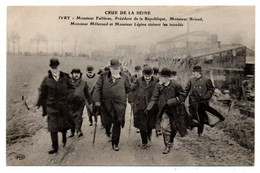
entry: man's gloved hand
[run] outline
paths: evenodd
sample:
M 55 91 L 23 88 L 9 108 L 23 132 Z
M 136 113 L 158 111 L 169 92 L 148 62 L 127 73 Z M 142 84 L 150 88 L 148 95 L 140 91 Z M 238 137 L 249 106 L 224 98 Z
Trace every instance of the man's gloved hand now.
M 101 105 L 101 103 L 100 102 L 96 102 L 95 105 L 95 107 L 100 107 Z

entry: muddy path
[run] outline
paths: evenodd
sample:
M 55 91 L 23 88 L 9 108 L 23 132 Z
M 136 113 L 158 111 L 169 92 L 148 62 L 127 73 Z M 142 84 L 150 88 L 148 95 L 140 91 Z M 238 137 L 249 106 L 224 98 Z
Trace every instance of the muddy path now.
M 164 149 L 162 137 L 157 137 L 153 134 L 152 139 L 152 143 L 150 147 L 146 149 L 140 149 L 141 141 L 140 134 L 136 133 L 135 129 L 131 126 L 131 132 L 129 137 L 129 105 L 128 107 L 126 117 L 126 125 L 121 134 L 120 144 L 119 145 L 120 151 L 116 152 L 112 150 L 111 144 L 105 135 L 104 129 L 101 129 L 100 122 L 98 122 L 96 137 L 96 141 L 94 147 L 92 145 L 94 127 L 89 125 L 86 112 L 84 112 L 83 130 L 84 136 L 78 139 L 77 137 L 68 139 L 66 147 L 62 148 L 61 137 L 61 133 L 59 136 L 59 141 L 60 149 L 58 153 L 50 156 L 47 152 L 50 149 L 51 145 L 50 137 L 46 127 L 37 132 L 33 137 L 28 138 L 26 142 L 17 143 L 7 147 L 7 165 L 51 165 L 55 166 L 68 165 L 80 166 L 97 165 L 106 165 L 104 166 L 120 165 L 141 166 L 139 165 L 182 166 L 251 166 L 254 162 L 254 158 L 251 151 L 242 147 L 217 127 L 213 128 L 206 127 L 204 133 L 200 138 L 197 136 L 196 129 L 189 132 L 188 136 L 181 138 L 178 134 L 175 140 L 174 146 L 171 152 L 166 155 L 162 154 L 162 150 Z M 34 116 L 40 116 L 40 112 L 36 112 Z M 20 159 L 17 155 L 22 155 L 25 157 Z M 46 118 L 43 118 L 43 123 L 46 123 Z

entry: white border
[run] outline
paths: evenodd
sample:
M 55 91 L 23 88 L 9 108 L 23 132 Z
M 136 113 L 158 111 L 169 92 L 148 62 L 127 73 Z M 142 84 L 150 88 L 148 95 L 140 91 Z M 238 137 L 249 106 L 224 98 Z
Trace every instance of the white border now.
M 184 0 L 177 0 L 170 2 L 166 0 L 150 0 L 146 1 L 142 0 L 126 1 L 115 1 L 117 0 L 110 1 L 100 0 L 85 2 L 82 0 L 70 0 L 72 1 L 64 0 L 16 0 L 2 0 L 0 7 L 0 20 L 1 24 L 0 31 L 0 37 L 1 73 L 0 73 L 2 81 L 3 81 L 0 86 L 0 90 L 3 94 L 0 98 L 1 113 L 0 128 L 1 128 L 0 133 L 0 147 L 1 151 L 0 158 L 0 171 L 3 172 L 40 172 L 52 171 L 59 172 L 107 172 L 134 172 L 138 171 L 157 172 L 161 172 L 163 171 L 168 172 L 173 171 L 182 172 L 184 171 L 196 173 L 199 172 L 234 172 L 238 173 L 247 172 L 260 172 L 259 159 L 259 127 L 259 123 L 258 112 L 259 114 L 258 101 L 259 92 L 260 91 L 256 90 L 256 106 L 255 113 L 256 117 L 255 122 L 256 127 L 255 142 L 255 167 L 7 167 L 6 164 L 6 155 L 5 157 L 6 149 L 5 143 L 6 135 L 5 131 L 6 127 L 6 90 L 6 22 L 7 6 L 36 6 L 34 5 L 56 6 L 60 5 L 65 6 L 87 6 L 120 5 L 142 6 L 144 5 L 148 6 L 161 5 L 184 5 L 188 6 L 193 5 L 199 6 L 218 5 L 229 5 L 233 6 L 240 5 L 256 5 L 256 21 L 260 15 L 258 11 L 259 1 L 257 3 L 256 0 L 218 0 L 205 1 Z M 256 44 L 255 43 L 256 53 L 256 88 L 258 88 L 258 80 L 257 78 L 259 74 L 257 57 L 259 48 L 258 33 L 257 31 L 260 29 L 258 23 L 256 22 Z

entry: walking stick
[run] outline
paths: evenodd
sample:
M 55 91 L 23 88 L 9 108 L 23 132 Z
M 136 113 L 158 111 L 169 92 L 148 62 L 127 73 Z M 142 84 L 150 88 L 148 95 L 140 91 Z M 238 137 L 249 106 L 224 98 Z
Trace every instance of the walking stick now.
M 94 146 L 96 135 L 97 121 L 97 115 L 99 111 L 97 109 L 94 114 L 94 118 L 95 122 L 94 127 L 93 142 L 92 147 L 94 147 Z
M 132 104 L 131 106 L 130 117 L 129 130 L 129 136 L 130 138 L 131 128 L 131 123 L 133 111 Z

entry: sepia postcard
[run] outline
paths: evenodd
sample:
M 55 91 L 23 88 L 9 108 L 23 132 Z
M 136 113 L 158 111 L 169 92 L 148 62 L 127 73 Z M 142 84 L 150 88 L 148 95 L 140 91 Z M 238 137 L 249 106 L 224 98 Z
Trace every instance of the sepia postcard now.
M 255 6 L 7 6 L 6 55 L 7 59 L 6 120 L 6 166 L 12 166 L 250 166 L 255 167 Z

